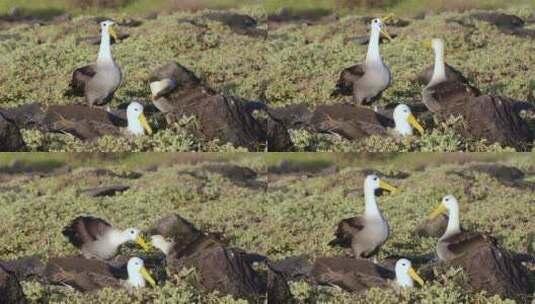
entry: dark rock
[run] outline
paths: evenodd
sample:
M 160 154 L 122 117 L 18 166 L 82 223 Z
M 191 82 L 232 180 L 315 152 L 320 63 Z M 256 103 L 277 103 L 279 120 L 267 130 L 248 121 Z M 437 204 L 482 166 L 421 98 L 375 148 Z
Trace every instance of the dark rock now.
M 45 264 L 44 264 L 39 256 L 28 256 L 30 257 L 25 257 L 14 260 L 8 261 L 0 261 L 0 267 L 14 274 L 19 281 L 24 281 L 29 279 L 41 277 L 45 268 Z
M 0 304 L 20 304 L 27 303 L 25 296 L 17 278 L 14 274 L 5 269 L 4 267 L 0 266 Z
M 45 116 L 45 112 L 42 106 L 38 102 L 33 102 L 14 108 L 4 109 L 0 109 L 0 113 L 10 121 L 14 122 L 19 129 L 30 129 L 37 126 L 41 124 Z
M 304 24 L 308 25 L 323 24 L 337 21 L 339 18 L 335 15 L 326 10 L 318 9 L 303 10 L 297 11 L 293 11 L 287 8 L 282 8 L 278 13 L 269 15 L 268 18 L 268 30 L 275 30 L 287 24 Z
M 477 164 L 469 167 L 468 170 L 470 171 L 474 171 L 487 174 L 503 182 L 511 182 L 523 179 L 525 175 L 521 170 L 515 167 L 502 165 L 498 164 Z
M 514 110 L 514 103 L 509 99 L 496 96 L 482 96 L 473 100 L 466 108 L 465 121 L 466 127 L 466 131 L 469 135 L 478 139 L 485 139 L 491 143 L 495 142 L 522 150 L 527 150 L 532 143 L 533 137 L 527 124 Z
M 12 121 L 8 120 L 9 119 L 0 112 L 0 151 L 5 152 L 14 152 L 19 151 L 25 148 L 25 143 L 19 130 L 16 124 Z
M 81 192 L 91 197 L 95 197 L 112 196 L 116 195 L 118 193 L 123 192 L 129 189 L 130 188 L 129 186 L 121 185 L 115 185 L 111 186 L 101 187 L 97 188 L 84 190 Z
M 205 27 L 202 23 L 203 19 L 219 22 L 227 26 L 235 33 L 252 37 L 267 38 L 267 31 L 259 28 L 257 28 L 258 24 L 257 20 L 247 15 L 240 14 L 229 12 L 222 12 L 213 12 L 205 14 L 194 20 L 188 19 L 179 19 L 178 22 L 183 23 L 187 22 L 196 26 L 204 28 Z
M 282 273 L 275 270 L 271 265 L 271 263 L 267 262 L 268 270 L 267 295 L 267 304 L 291 304 L 296 302 L 292 295 L 287 281 Z
M 480 20 L 485 21 L 494 25 L 502 29 L 511 29 L 520 28 L 524 26 L 524 21 L 519 17 L 502 13 L 494 12 L 478 12 L 471 15 L 474 18 Z

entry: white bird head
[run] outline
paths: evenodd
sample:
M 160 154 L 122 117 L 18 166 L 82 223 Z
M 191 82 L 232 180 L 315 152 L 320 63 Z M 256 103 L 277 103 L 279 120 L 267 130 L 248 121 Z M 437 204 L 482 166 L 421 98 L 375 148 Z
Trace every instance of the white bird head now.
M 133 102 L 127 107 L 128 132 L 134 135 L 145 135 L 145 132 L 150 135 L 153 133 L 152 129 L 148 123 L 143 111 L 144 110 L 143 105 L 137 102 Z
M 429 219 L 433 219 L 437 217 L 442 214 L 447 213 L 453 210 L 457 211 L 459 207 L 457 199 L 452 195 L 447 195 L 445 196 L 444 196 L 441 202 L 432 212 L 429 216 Z
M 414 287 L 414 281 L 416 281 L 422 286 L 424 286 L 424 281 L 416 272 L 412 267 L 411 262 L 407 259 L 401 259 L 397 261 L 395 266 L 396 280 L 397 284 L 401 287 L 410 287 L 410 288 Z
M 154 287 L 156 284 L 155 280 L 152 277 L 144 266 L 144 263 L 142 259 L 137 257 L 134 257 L 129 260 L 127 265 L 128 279 L 128 283 L 134 288 L 142 288 L 146 286 L 146 282 L 149 282 L 150 285 Z
M 438 38 L 435 38 L 431 40 L 431 45 L 435 52 L 443 51 L 444 49 L 444 42 L 443 40 Z
M 136 228 L 128 228 L 122 232 L 122 237 L 124 242 L 127 242 L 132 241 L 136 243 L 142 248 L 146 251 L 150 251 L 150 246 L 144 239 L 141 234 L 140 230 Z
M 113 26 L 115 23 L 113 21 L 107 20 L 100 23 L 102 32 L 104 33 L 108 33 L 110 36 L 114 38 L 117 43 L 118 41 L 118 37 L 113 27 Z
M 364 183 L 364 187 L 365 191 L 371 191 L 375 192 L 375 190 L 381 189 L 386 190 L 390 192 L 393 192 L 397 190 L 396 188 L 381 180 L 378 176 L 374 175 L 368 175 L 365 179 Z
M 166 255 L 168 255 L 172 248 L 174 242 L 166 240 L 162 235 L 152 235 L 151 238 L 151 245 L 156 248 L 163 252 Z
M 386 31 L 385 26 L 383 22 L 384 21 L 379 18 L 376 18 L 371 21 L 371 27 L 372 31 L 376 31 L 381 33 L 390 40 L 392 40 L 392 38 L 388 32 Z
M 395 109 L 393 115 L 395 124 L 395 128 L 396 132 L 403 136 L 408 136 L 413 135 L 413 128 L 417 129 L 422 136 L 424 134 L 424 130 L 420 123 L 416 119 L 408 106 L 404 104 L 399 104 Z

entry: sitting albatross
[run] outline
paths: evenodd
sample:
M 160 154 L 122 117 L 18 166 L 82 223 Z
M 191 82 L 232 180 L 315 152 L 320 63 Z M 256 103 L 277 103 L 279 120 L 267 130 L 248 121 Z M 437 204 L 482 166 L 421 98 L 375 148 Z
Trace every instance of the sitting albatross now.
M 431 112 L 437 113 L 454 114 L 462 114 L 467 103 L 472 99 L 480 95 L 479 89 L 473 87 L 466 82 L 464 78 L 454 77 L 448 77 L 448 71 L 444 59 L 444 42 L 440 39 L 433 39 L 431 45 L 435 54 L 435 60 L 432 77 L 423 90 L 423 102 Z
M 403 104 L 399 104 L 394 110 L 393 115 L 395 126 L 395 131 L 398 135 L 405 136 L 413 136 L 413 127 L 422 135 L 424 134 L 424 129 L 412 113 L 411 109 L 407 105 Z
M 390 69 L 383 61 L 380 54 L 379 42 L 381 33 L 391 40 L 392 38 L 384 28 L 383 21 L 386 21 L 387 17 L 383 20 L 377 18 L 372 20 L 371 25 L 371 32 L 367 55 L 365 62 L 343 70 L 337 83 L 335 92 L 333 92 L 333 96 L 340 95 L 348 96 L 352 95 L 355 101 L 359 104 L 369 103 L 374 101 L 380 97 L 382 92 L 388 88 L 392 82 L 392 77 Z
M 123 287 L 130 291 L 134 289 L 142 288 L 146 287 L 147 281 L 152 287 L 156 286 L 156 282 L 145 267 L 142 259 L 138 257 L 133 257 L 129 259 L 126 267 L 126 273 L 121 267 L 115 267 L 104 262 L 85 258 L 77 256 L 69 256 L 67 257 L 56 257 L 49 259 L 44 272 L 44 276 L 47 281 L 53 284 L 67 285 L 77 290 L 84 292 L 88 292 L 107 287 Z
M 150 251 L 150 247 L 142 237 L 139 229 L 135 228 L 130 228 L 123 230 L 115 228 L 103 219 L 90 216 L 79 216 L 72 221 L 63 231 L 63 235 L 68 238 L 73 245 L 81 250 L 82 254 L 85 258 L 95 258 L 101 260 L 107 260 L 113 258 L 117 253 L 120 246 L 127 242 L 134 241 L 146 251 Z
M 459 206 L 456 198 L 451 195 L 446 195 L 442 200 L 438 207 L 429 215 L 429 219 L 433 219 L 446 212 L 448 213 L 448 224 L 445 232 L 438 242 L 436 249 L 437 255 L 441 261 L 449 262 L 459 257 L 462 257 L 464 253 L 472 248 L 476 248 L 480 243 L 489 240 L 489 237 L 481 233 L 475 232 L 470 232 L 462 231 L 460 224 Z
M 435 54 L 435 59 L 434 64 L 424 69 L 421 73 L 417 75 L 416 79 L 420 84 L 426 85 L 430 83 L 434 75 L 435 77 L 440 75 L 435 76 L 437 67 L 441 73 L 441 68 L 443 65 L 444 69 L 444 75 L 439 76 L 444 76 L 444 79 L 451 81 L 458 81 L 463 83 L 468 84 L 468 81 L 460 71 L 454 68 L 448 64 L 444 61 L 444 40 L 437 38 L 434 39 L 423 41 L 423 45 L 427 48 L 433 49 Z
M 375 197 L 375 191 L 379 189 L 383 189 L 391 192 L 396 191 L 396 188 L 388 184 L 375 175 L 370 175 L 365 178 L 364 185 L 365 211 L 363 216 L 354 217 L 342 220 L 339 224 L 335 234 L 336 238 L 329 243 L 330 247 L 338 245 L 346 248 L 351 247 L 356 258 L 367 258 L 375 255 L 378 250 L 386 241 L 389 235 L 389 228 L 388 223 L 384 218 L 380 210 L 377 205 Z
M 73 73 L 70 85 L 70 90 L 66 92 L 65 96 L 76 96 L 85 97 L 88 103 L 92 106 L 94 105 L 101 106 L 109 102 L 113 97 L 122 80 L 122 73 L 119 67 L 114 60 L 111 53 L 111 46 L 110 35 L 117 41 L 117 36 L 113 28 L 114 22 L 110 21 L 105 21 L 101 23 L 101 42 L 98 57 L 96 63 L 76 69 Z

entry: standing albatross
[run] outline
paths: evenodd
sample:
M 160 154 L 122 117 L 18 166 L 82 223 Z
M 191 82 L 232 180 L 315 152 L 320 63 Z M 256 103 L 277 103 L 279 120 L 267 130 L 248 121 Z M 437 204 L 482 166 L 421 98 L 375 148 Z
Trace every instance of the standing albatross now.
M 105 21 L 101 23 L 101 43 L 96 63 L 76 69 L 73 73 L 70 85 L 70 90 L 66 92 L 65 96 L 74 96 L 85 97 L 88 103 L 92 106 L 96 105 L 101 106 L 109 102 L 113 97 L 122 80 L 122 73 L 119 67 L 114 60 L 111 53 L 111 35 L 117 42 L 117 36 L 113 28 L 114 22 L 110 21 Z
M 460 224 L 460 218 L 459 205 L 457 199 L 451 195 L 446 195 L 442 200 L 438 207 L 429 215 L 429 219 L 433 219 L 446 212 L 448 213 L 448 224 L 445 232 L 438 242 L 436 249 L 437 256 L 442 261 L 449 262 L 457 258 L 462 257 L 465 252 L 480 245 L 481 243 L 489 241 L 494 244 L 496 242 L 488 236 L 478 232 L 472 232 L 462 231 Z
M 479 90 L 469 85 L 464 77 L 460 78 L 455 76 L 449 76 L 451 72 L 448 73 L 444 59 L 444 42 L 440 39 L 433 39 L 431 45 L 435 54 L 435 60 L 432 77 L 423 90 L 423 102 L 430 111 L 436 113 L 455 114 L 457 115 L 463 113 L 467 103 L 472 99 L 480 95 Z
M 381 33 L 391 40 L 392 38 L 384 28 L 383 20 L 377 18 L 372 20 L 371 25 L 371 32 L 367 55 L 365 62 L 343 70 L 336 85 L 336 89 L 332 95 L 335 96 L 339 95 L 350 96 L 352 95 L 355 101 L 359 104 L 369 103 L 374 101 L 380 97 L 382 92 L 388 88 L 392 82 L 392 77 L 390 69 L 383 61 L 380 54 L 379 42 Z
M 90 216 L 79 216 L 70 223 L 63 231 L 63 235 L 68 238 L 73 245 L 81 250 L 82 254 L 85 258 L 93 258 L 101 260 L 107 260 L 113 258 L 117 253 L 120 246 L 127 242 L 134 241 L 146 251 L 150 251 L 150 247 L 142 237 L 139 229 L 135 228 L 129 228 L 125 230 L 120 230 L 114 227 L 102 219 Z
M 375 255 L 378 250 L 386 241 L 389 235 L 389 228 L 388 224 L 377 205 L 375 197 L 375 191 L 379 189 L 383 189 L 391 192 L 396 191 L 396 188 L 388 184 L 375 175 L 368 175 L 364 182 L 365 211 L 363 216 L 354 217 L 342 220 L 339 224 L 335 234 L 336 238 L 329 243 L 330 246 L 341 246 L 345 248 L 351 247 L 356 258 L 367 258 Z

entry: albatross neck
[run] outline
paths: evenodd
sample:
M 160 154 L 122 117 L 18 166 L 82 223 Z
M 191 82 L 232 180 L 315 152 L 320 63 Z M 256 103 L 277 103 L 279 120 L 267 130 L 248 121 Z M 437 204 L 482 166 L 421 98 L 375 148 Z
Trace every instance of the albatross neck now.
M 101 42 L 98 56 L 97 60 L 97 64 L 100 63 L 106 63 L 113 62 L 113 58 L 111 52 L 111 45 L 110 35 L 107 30 L 103 29 L 101 35 Z
M 371 31 L 370 38 L 367 55 L 366 60 L 366 64 L 369 65 L 373 65 L 382 64 L 382 60 L 380 54 L 379 43 L 380 35 L 380 31 L 374 27 L 372 27 Z
M 435 52 L 435 57 L 434 70 L 433 75 L 430 82 L 430 85 L 432 85 L 445 81 L 446 79 L 444 56 L 444 49 L 443 45 L 441 45 L 434 48 Z
M 460 227 L 459 210 L 458 206 L 452 206 L 449 210 L 449 218 L 447 228 L 442 238 L 443 239 L 447 238 L 458 233 L 460 233 Z
M 375 193 L 374 189 L 370 189 L 366 188 L 364 189 L 365 203 L 365 217 L 371 217 L 378 218 L 376 217 L 382 218 L 382 215 L 378 207 L 376 202 Z

